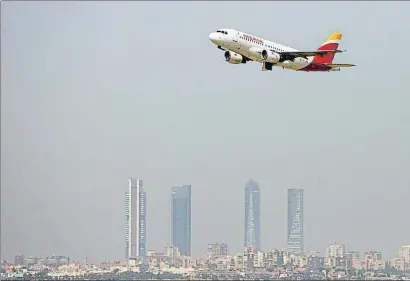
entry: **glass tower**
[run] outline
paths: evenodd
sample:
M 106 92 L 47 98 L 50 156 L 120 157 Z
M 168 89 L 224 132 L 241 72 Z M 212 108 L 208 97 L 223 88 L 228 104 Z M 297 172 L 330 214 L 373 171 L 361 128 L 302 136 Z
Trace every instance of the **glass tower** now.
M 288 210 L 287 227 L 288 225 L 287 238 L 288 250 L 291 252 L 304 252 L 304 238 L 303 232 L 304 226 L 303 215 L 303 189 L 288 189 Z
M 172 245 L 178 247 L 180 254 L 187 256 L 191 256 L 191 185 L 184 185 L 177 187 L 172 187 L 171 194 L 171 206 L 172 210 L 171 223 L 171 235 Z
M 244 238 L 244 247 L 251 248 L 256 251 L 260 251 L 260 190 L 259 185 L 255 180 L 250 179 L 245 186 L 245 207 L 244 230 L 245 233 Z
M 125 252 L 127 260 L 134 259 L 138 257 L 144 257 L 146 254 L 146 194 L 143 189 L 143 181 L 139 179 L 129 179 L 129 184 L 128 191 L 125 195 L 125 217 L 126 221 L 125 230 Z

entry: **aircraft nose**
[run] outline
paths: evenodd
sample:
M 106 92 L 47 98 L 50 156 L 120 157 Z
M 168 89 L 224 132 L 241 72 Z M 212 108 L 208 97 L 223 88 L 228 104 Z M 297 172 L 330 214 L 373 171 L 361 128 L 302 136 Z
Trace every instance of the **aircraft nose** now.
M 215 33 L 210 33 L 209 35 L 209 39 L 213 42 L 215 42 L 217 39 L 217 37 Z

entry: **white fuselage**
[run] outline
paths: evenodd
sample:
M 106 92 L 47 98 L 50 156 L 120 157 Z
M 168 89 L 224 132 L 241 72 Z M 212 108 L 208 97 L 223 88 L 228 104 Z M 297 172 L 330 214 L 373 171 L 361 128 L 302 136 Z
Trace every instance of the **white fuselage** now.
M 273 42 L 259 37 L 244 33 L 240 31 L 232 29 L 222 29 L 209 35 L 209 39 L 216 45 L 220 46 L 225 49 L 236 53 L 258 62 L 262 63 L 261 52 L 263 50 L 271 50 L 281 52 L 285 52 L 298 51 L 298 50 Z M 301 57 L 297 57 L 292 61 L 279 62 L 273 65 L 295 70 L 300 70 L 312 63 L 314 57 L 309 57 L 305 58 Z

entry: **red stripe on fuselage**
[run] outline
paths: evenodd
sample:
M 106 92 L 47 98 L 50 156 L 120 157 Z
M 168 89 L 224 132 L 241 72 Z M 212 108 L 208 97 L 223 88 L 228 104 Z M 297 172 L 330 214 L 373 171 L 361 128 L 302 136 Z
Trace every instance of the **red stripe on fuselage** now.
M 314 71 L 321 72 L 328 71 L 332 68 L 331 67 L 324 65 L 326 64 L 318 63 L 313 61 L 312 63 L 303 68 L 298 70 L 299 71 Z
M 314 56 L 313 62 L 320 63 L 324 64 L 323 63 L 327 64 L 332 63 L 333 59 L 334 59 L 335 53 L 331 53 L 321 56 L 318 55 Z M 337 43 L 329 43 L 321 46 L 318 50 L 336 50 L 339 44 Z

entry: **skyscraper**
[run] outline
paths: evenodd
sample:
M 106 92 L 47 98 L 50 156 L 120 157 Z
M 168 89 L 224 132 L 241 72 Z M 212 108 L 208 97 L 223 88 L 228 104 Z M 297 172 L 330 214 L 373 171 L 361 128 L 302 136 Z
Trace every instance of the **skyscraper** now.
M 171 221 L 171 238 L 173 246 L 177 246 L 180 253 L 186 256 L 191 256 L 191 185 L 184 185 L 177 187 L 172 187 L 171 194 L 171 209 L 172 214 Z
M 288 250 L 291 252 L 304 252 L 304 236 L 303 232 L 304 228 L 303 219 L 304 215 L 303 206 L 303 189 L 288 189 L 288 213 L 287 226 L 288 224 L 287 238 Z
M 132 260 L 138 257 L 144 257 L 146 254 L 146 194 L 143 189 L 143 181 L 139 179 L 129 179 L 129 184 L 128 191 L 125 195 L 125 210 L 126 224 L 125 228 L 126 236 L 125 240 L 126 260 Z
M 244 240 L 244 247 L 251 248 L 256 251 L 260 250 L 260 190 L 259 185 L 255 180 L 250 179 L 245 186 L 245 210 L 244 227 L 245 225 L 244 233 L 245 231 Z

